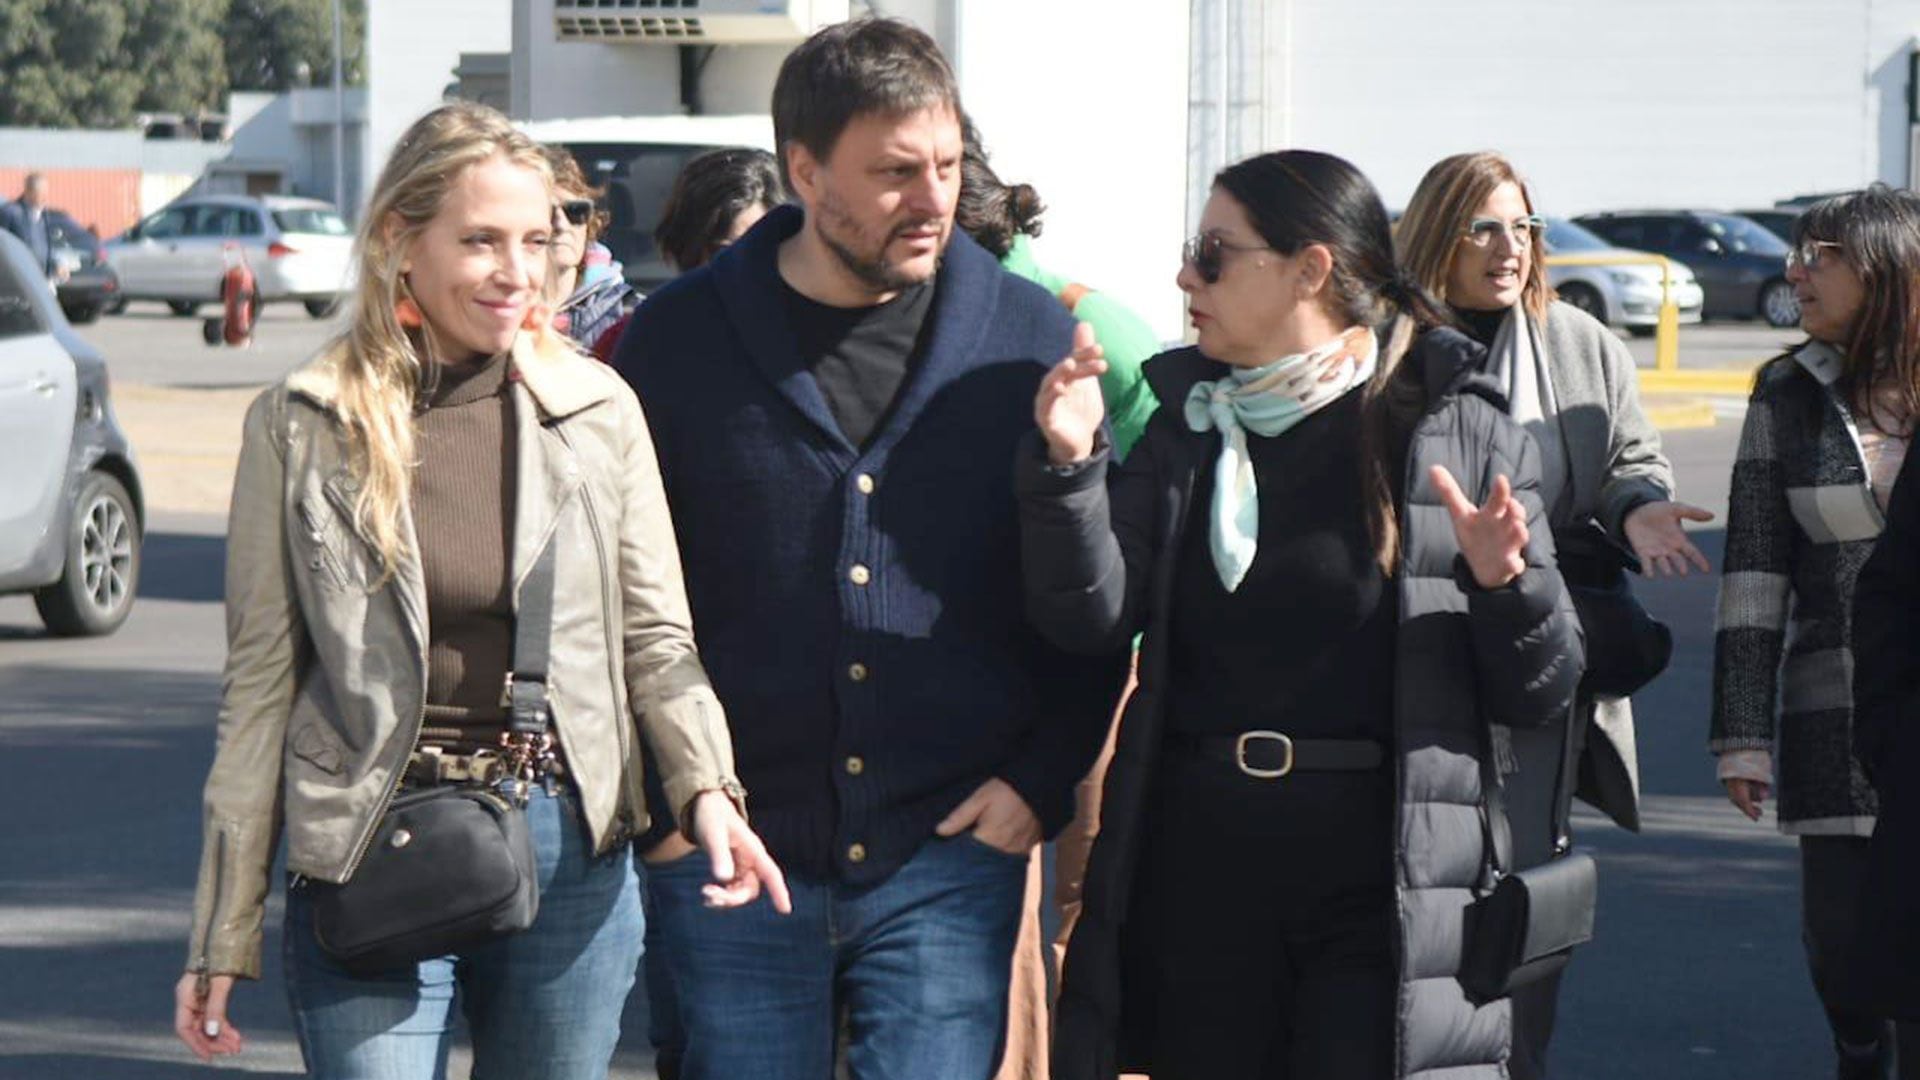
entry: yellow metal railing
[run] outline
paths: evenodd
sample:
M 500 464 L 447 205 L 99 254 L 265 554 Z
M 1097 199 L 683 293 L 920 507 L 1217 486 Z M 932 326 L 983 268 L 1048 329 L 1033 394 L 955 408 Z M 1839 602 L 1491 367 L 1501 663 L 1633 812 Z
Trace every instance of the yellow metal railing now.
M 1658 265 L 1662 272 L 1661 285 L 1662 291 L 1656 330 L 1655 370 L 1662 372 L 1678 371 L 1678 308 L 1673 296 L 1674 277 L 1672 260 L 1660 255 L 1647 253 L 1612 253 L 1603 255 L 1591 254 L 1552 254 L 1545 257 L 1545 266 L 1612 266 L 1625 264 Z

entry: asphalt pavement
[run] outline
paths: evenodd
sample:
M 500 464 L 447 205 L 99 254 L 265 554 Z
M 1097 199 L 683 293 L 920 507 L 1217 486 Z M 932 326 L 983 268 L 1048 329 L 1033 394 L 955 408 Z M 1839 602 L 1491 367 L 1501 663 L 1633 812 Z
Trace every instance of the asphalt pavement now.
M 25 599 L 0 599 L 0 749 L 11 767 L 0 797 L 0 950 L 0 1080 L 166 1078 L 199 1074 L 169 1032 L 170 988 L 184 959 L 199 829 L 198 790 L 211 756 L 222 650 L 221 581 L 224 521 L 219 514 L 161 510 L 151 523 L 138 602 L 129 622 L 113 637 L 82 641 L 48 640 Z M 1578 955 L 1567 978 L 1554 1054 L 1555 1076 L 1584 1079 L 1692 1077 L 1733 1080 L 1816 1077 L 1830 1070 L 1825 1031 L 1800 955 L 1795 848 L 1770 825 L 1748 824 L 1721 797 L 1705 751 L 1715 579 L 1644 582 L 1641 596 L 1676 632 L 1674 667 L 1636 699 L 1647 828 L 1636 837 L 1583 813 L 1578 838 L 1600 855 L 1602 891 L 1597 940 Z M 194 323 L 136 311 L 83 329 L 108 352 L 116 380 L 194 387 L 259 385 L 298 363 L 326 330 L 295 308 L 268 312 L 259 347 L 245 353 L 204 349 Z M 251 1047 L 230 1069 L 298 1076 L 299 1064 L 278 976 L 278 898 L 269 907 L 266 978 L 238 992 L 233 1016 Z M 1684 497 L 1722 514 L 1739 413 L 1735 402 L 1719 426 L 1668 435 Z M 622 1080 L 650 1077 L 641 991 L 635 990 L 613 1076 Z M 1756 338 L 1727 346 L 1752 361 L 1774 346 Z M 1719 522 L 1697 536 L 1717 566 Z M 190 333 L 195 352 L 175 342 Z

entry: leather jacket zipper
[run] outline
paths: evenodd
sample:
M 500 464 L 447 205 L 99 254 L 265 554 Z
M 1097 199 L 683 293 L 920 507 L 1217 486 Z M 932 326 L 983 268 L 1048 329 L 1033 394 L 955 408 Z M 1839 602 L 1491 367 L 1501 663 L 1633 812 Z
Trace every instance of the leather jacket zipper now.
M 204 983 L 211 970 L 209 953 L 211 935 L 218 924 L 224 889 L 224 877 L 227 847 L 227 835 L 223 828 L 217 834 L 212 899 L 209 909 L 208 920 L 203 930 L 194 968 Z
M 616 700 L 622 696 L 625 652 L 615 634 L 615 616 L 609 597 L 607 580 L 609 561 L 590 488 L 583 483 L 580 489 L 580 499 L 595 546 L 601 580 L 600 597 L 602 608 L 603 637 L 606 643 L 607 665 L 611 691 Z M 614 727 L 623 769 L 633 757 L 628 738 L 627 724 L 616 717 Z M 564 444 L 572 449 L 571 441 L 563 430 L 555 429 Z M 627 711 L 629 719 L 633 713 L 633 703 L 629 700 Z M 557 733 L 561 725 L 554 724 Z

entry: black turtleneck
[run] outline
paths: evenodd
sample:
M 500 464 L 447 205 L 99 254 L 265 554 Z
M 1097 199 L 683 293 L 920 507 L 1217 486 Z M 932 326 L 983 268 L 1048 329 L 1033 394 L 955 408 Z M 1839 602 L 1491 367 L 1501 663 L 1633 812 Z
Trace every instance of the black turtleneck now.
M 1501 326 L 1509 313 L 1508 309 L 1480 310 L 1463 308 L 1456 305 L 1449 305 L 1453 313 L 1460 322 L 1464 331 L 1482 345 L 1490 348 Z

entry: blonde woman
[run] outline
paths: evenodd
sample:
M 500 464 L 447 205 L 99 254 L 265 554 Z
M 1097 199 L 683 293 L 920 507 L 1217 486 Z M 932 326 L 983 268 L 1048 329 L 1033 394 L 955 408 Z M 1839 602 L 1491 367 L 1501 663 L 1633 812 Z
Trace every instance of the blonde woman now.
M 1507 398 L 1509 414 L 1532 433 L 1542 452 L 1541 495 L 1565 561 L 1576 530 L 1598 528 L 1611 544 L 1629 548 L 1649 575 L 1675 575 L 1709 566 L 1682 529 L 1682 522 L 1711 520 L 1711 513 L 1672 500 L 1673 474 L 1655 429 L 1640 410 L 1633 360 L 1621 341 L 1600 322 L 1554 297 L 1541 258 L 1543 225 L 1529 191 L 1510 161 L 1495 152 L 1457 154 L 1435 164 L 1423 178 L 1396 229 L 1396 245 L 1407 274 L 1447 304 L 1461 328 L 1487 348 L 1487 368 Z M 1535 866 L 1570 844 L 1564 825 L 1571 784 L 1560 781 L 1569 737 L 1575 759 L 1584 753 L 1581 794 L 1627 829 L 1639 828 L 1637 762 L 1629 702 L 1583 692 L 1571 722 L 1515 734 L 1519 770 L 1507 788 L 1518 865 Z M 1523 988 L 1514 995 L 1515 1041 L 1512 1068 L 1516 1077 L 1542 1076 L 1558 984 L 1557 974 Z M 1588 627 L 1589 659 L 1595 657 L 1594 628 Z
M 310 1076 L 424 1080 L 444 1073 L 456 989 L 474 1041 L 476 1072 L 494 1076 L 604 1077 L 640 950 L 641 914 L 627 839 L 646 825 L 637 716 L 678 819 L 713 863 L 708 903 L 735 907 L 766 891 L 784 908 L 784 879 L 744 821 L 727 728 L 693 645 L 676 549 L 647 430 L 635 397 L 606 369 L 575 352 L 547 323 L 554 185 L 542 151 L 486 107 L 458 103 L 427 114 L 402 137 L 377 185 L 360 231 L 357 306 L 343 337 L 254 403 L 246 423 L 231 513 L 226 587 L 229 645 L 215 759 L 206 785 L 203 847 L 187 972 L 176 986 L 175 1031 L 203 1059 L 240 1052 L 244 1038 L 226 1017 L 233 981 L 258 977 L 269 870 L 284 831 L 289 875 L 284 967 L 295 1027 Z M 541 902 L 529 928 L 368 977 L 351 973 L 320 947 L 314 928 L 315 894 L 351 880 L 397 792 L 496 778 L 524 580 L 549 538 L 558 548 L 546 632 L 554 756 L 538 764 L 524 805 Z

